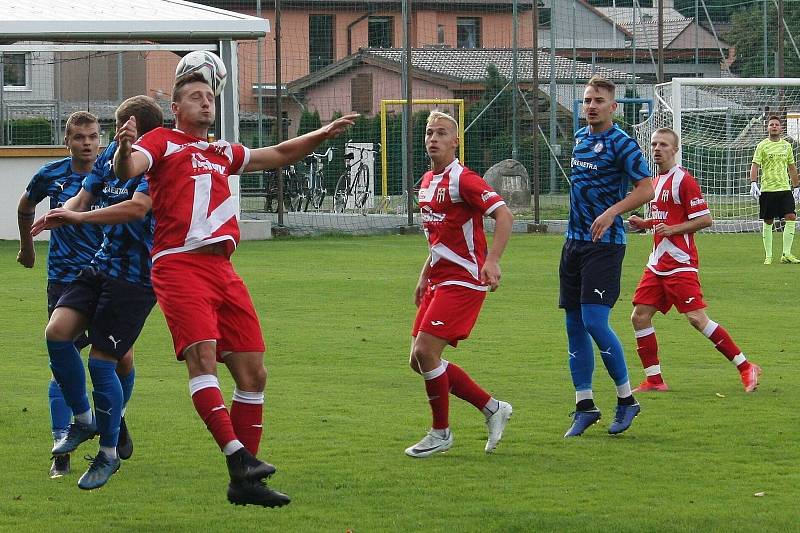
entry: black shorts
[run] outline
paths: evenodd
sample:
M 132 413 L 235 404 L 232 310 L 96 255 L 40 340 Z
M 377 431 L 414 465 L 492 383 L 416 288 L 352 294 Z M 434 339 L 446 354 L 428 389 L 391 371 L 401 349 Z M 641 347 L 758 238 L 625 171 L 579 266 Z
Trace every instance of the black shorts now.
M 759 218 L 763 220 L 768 219 L 784 219 L 786 214 L 795 214 L 795 205 L 794 198 L 791 191 L 777 191 L 773 192 L 761 192 L 759 199 Z
M 134 344 L 143 327 L 148 316 L 156 301 L 152 288 L 127 282 L 109 277 L 94 267 L 86 267 L 80 274 L 67 288 L 57 303 L 56 307 L 67 307 L 77 310 L 89 318 L 88 334 L 89 340 L 93 347 L 119 358 L 123 357 Z
M 69 284 L 48 281 L 47 289 L 48 311 L 48 318 L 51 317 L 56 307 L 59 300 Z M 80 351 L 90 344 L 87 336 L 85 332 L 82 332 L 74 341 L 75 347 Z
M 581 304 L 600 304 L 613 307 L 619 297 L 622 265 L 625 253 L 625 245 L 567 239 L 562 249 L 561 260 L 559 268 L 560 290 L 559 307 L 570 310 L 579 308 Z

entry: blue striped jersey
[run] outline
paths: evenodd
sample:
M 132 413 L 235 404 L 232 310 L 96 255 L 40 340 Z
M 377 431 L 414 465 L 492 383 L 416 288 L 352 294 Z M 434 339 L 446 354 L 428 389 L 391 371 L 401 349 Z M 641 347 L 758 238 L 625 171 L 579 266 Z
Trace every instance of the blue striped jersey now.
M 575 141 L 571 161 L 570 213 L 566 237 L 570 239 L 588 241 L 592 241 L 590 228 L 594 220 L 607 209 L 624 198 L 631 182 L 637 182 L 652 175 L 637 143 L 615 124 L 608 130 L 593 135 L 587 126 L 575 132 Z M 601 239 L 604 243 L 626 244 L 626 240 L 622 218 L 618 215 L 614 222 Z
M 67 284 L 74 280 L 84 267 L 88 266 L 102 242 L 102 231 L 98 226 L 82 225 L 66 225 L 52 230 L 50 235 L 48 261 L 48 281 Z M 49 162 L 41 167 L 31 180 L 26 189 L 27 200 L 36 205 L 46 198 L 50 198 L 50 209 L 60 207 L 80 191 L 81 184 L 86 175 L 75 172 L 72 168 L 71 157 Z
M 149 287 L 151 286 L 150 276 L 151 262 L 150 254 L 153 242 L 154 219 L 149 212 L 144 220 L 103 226 L 103 241 L 92 263 L 110 277 Z M 112 164 L 117 145 L 115 140 L 99 155 L 92 172 L 84 181 L 83 187 L 96 198 L 98 198 L 103 207 L 114 205 L 132 198 L 135 192 L 149 194 L 149 187 L 144 175 L 126 180 L 117 179 L 113 171 Z

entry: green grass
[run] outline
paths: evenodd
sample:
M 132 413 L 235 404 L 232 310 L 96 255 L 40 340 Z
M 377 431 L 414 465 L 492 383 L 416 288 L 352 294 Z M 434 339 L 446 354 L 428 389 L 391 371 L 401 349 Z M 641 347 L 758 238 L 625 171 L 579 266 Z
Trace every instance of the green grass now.
M 614 388 L 599 361 L 596 371 L 596 398 L 605 418 L 579 439 L 563 440 L 574 398 L 567 365 L 563 312 L 557 310 L 557 271 L 561 236 L 513 236 L 503 263 L 503 288 L 489 297 L 471 338 L 445 353 L 499 398 L 513 402 L 515 413 L 496 455 L 485 456 L 483 416 L 458 399 L 451 403 L 451 421 L 456 441 L 451 452 L 425 460 L 409 460 L 402 451 L 425 433 L 430 417 L 421 380 L 406 365 L 414 309 L 411 293 L 426 251 L 422 237 L 323 238 L 244 243 L 234 257 L 237 268 L 247 282 L 263 322 L 268 347 L 269 380 L 262 456 L 279 466 L 272 485 L 294 497 L 291 506 L 278 510 L 232 507 L 225 501 L 226 473 L 223 459 L 190 403 L 185 368 L 174 360 L 170 338 L 160 311 L 154 310 L 137 346 L 137 387 L 127 416 L 137 449 L 104 489 L 88 493 L 75 486 L 87 462 L 74 455 L 72 476 L 48 480 L 50 438 L 46 394 L 48 367 L 44 348 L 45 300 L 44 247 L 34 272 L 15 264 L 16 242 L 0 243 L 1 309 L 3 333 L 0 343 L 0 529 L 7 531 L 346 531 L 700 531 L 786 531 L 800 524 L 796 501 L 800 484 L 797 415 L 800 385 L 795 346 L 794 294 L 800 269 L 790 265 L 762 266 L 761 240 L 755 235 L 702 235 L 698 237 L 709 316 L 725 326 L 748 355 L 765 368 L 761 388 L 746 396 L 731 365 L 677 313 L 656 318 L 664 374 L 674 392 L 639 396 L 644 410 L 628 434 L 613 439 L 605 433 L 614 408 Z M 650 248 L 649 237 L 633 235 L 625 262 L 622 297 L 612 321 L 624 344 L 633 382 L 642 377 L 629 320 L 630 298 Z M 222 387 L 227 399 L 232 392 L 232 383 L 223 369 Z M 96 452 L 96 441 L 81 448 L 79 456 Z

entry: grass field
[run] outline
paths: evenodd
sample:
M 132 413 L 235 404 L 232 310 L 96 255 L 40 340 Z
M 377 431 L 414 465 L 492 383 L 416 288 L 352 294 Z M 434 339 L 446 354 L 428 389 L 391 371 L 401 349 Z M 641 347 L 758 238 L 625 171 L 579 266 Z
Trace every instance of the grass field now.
M 797 500 L 800 483 L 797 406 L 800 401 L 795 306 L 800 268 L 792 265 L 763 266 L 758 235 L 703 235 L 698 238 L 710 317 L 727 327 L 746 354 L 765 368 L 759 391 L 745 395 L 733 367 L 677 314 L 656 318 L 664 374 L 673 392 L 639 397 L 643 411 L 627 434 L 614 439 L 605 432 L 613 416 L 614 388 L 600 362 L 596 370 L 595 395 L 605 417 L 580 439 L 563 440 L 574 398 L 568 371 L 563 316 L 557 306 L 557 267 L 562 237 L 514 235 L 503 262 L 503 288 L 488 298 L 472 338 L 446 353 L 499 398 L 513 402 L 514 416 L 495 455 L 484 455 L 484 418 L 472 407 L 454 399 L 450 414 L 456 445 L 446 454 L 414 461 L 402 453 L 429 428 L 430 417 L 422 382 L 406 365 L 413 308 L 411 293 L 427 248 L 421 236 L 302 239 L 244 243 L 234 257 L 263 319 L 270 369 L 262 457 L 279 466 L 271 485 L 293 496 L 293 504 L 280 510 L 230 506 L 225 499 L 226 473 L 223 459 L 190 403 L 184 365 L 176 363 L 161 311 L 154 310 L 137 345 L 137 384 L 127 417 L 136 446 L 134 455 L 104 489 L 81 492 L 75 483 L 87 465 L 81 456 L 96 453 L 96 441 L 84 445 L 73 458 L 73 475 L 56 480 L 48 479 L 50 439 L 46 387 L 49 374 L 43 339 L 45 320 L 45 247 L 37 247 L 39 264 L 33 272 L 14 263 L 18 243 L 0 242 L 2 337 L 0 341 L 0 528 L 4 531 L 354 531 L 796 531 L 800 522 Z M 650 249 L 649 237 L 630 237 L 624 272 L 622 297 L 612 321 L 622 340 L 634 384 L 642 377 L 629 320 L 629 300 Z M 230 399 L 233 384 L 222 370 L 223 394 Z

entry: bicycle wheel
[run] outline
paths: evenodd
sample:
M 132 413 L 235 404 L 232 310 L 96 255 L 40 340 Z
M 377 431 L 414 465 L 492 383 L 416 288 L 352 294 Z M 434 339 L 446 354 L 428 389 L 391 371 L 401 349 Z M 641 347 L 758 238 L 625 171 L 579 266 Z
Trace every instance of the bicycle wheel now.
M 311 204 L 314 210 L 317 210 L 321 209 L 326 193 L 326 189 L 319 188 L 315 188 L 311 194 Z
M 349 173 L 347 171 L 341 175 L 337 182 L 334 194 L 334 200 L 333 204 L 334 212 L 343 213 L 347 205 Z
M 365 206 L 370 195 L 369 180 L 370 176 L 368 167 L 362 163 L 358 169 L 355 177 L 353 190 L 354 200 L 354 204 L 356 208 L 360 209 Z

